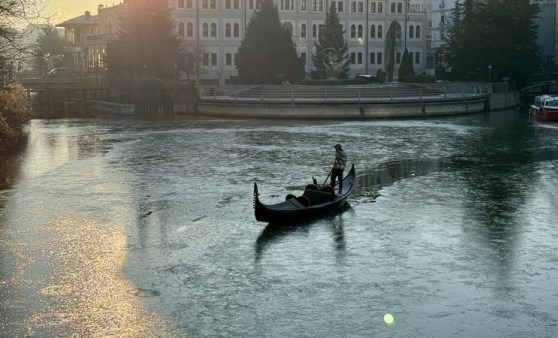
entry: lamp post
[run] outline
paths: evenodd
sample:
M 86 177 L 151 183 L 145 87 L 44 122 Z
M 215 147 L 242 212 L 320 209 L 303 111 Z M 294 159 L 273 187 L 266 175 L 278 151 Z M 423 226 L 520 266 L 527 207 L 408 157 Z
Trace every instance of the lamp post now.
M 45 63 L 45 72 L 44 76 L 47 77 L 48 67 L 48 60 L 50 56 L 50 55 L 51 54 L 47 53 L 43 56 Z
M 488 67 L 489 73 L 488 82 L 491 83 L 491 76 L 492 64 L 489 64 Z

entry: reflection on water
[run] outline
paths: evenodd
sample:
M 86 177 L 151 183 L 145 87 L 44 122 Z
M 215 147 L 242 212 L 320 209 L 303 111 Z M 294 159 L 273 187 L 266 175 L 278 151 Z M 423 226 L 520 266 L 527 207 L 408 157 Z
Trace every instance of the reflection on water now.
M 320 220 L 305 220 L 305 221 L 289 224 L 267 224 L 256 239 L 255 246 L 255 260 L 257 264 L 262 258 L 267 247 L 279 242 L 287 240 L 289 235 L 294 234 L 298 235 L 307 234 L 312 227 L 324 226 Z M 332 245 L 338 253 L 339 258 L 343 256 L 346 246 L 343 229 L 344 219 L 343 214 L 351 209 L 351 205 L 347 204 L 340 209 L 329 214 L 324 215 L 325 223 L 329 224 L 331 231 Z
M 182 118 L 151 120 L 34 120 L 27 148 L 0 170 L 7 191 L 1 195 L 0 236 L 0 328 L 14 336 L 39 335 L 146 335 L 276 337 L 301 336 L 359 336 L 382 337 L 405 336 L 550 336 L 555 330 L 558 299 L 554 291 L 558 270 L 557 196 L 558 127 L 529 121 L 523 113 L 514 111 L 447 118 L 386 121 L 271 121 Z M 261 182 L 270 201 L 298 191 L 313 177 L 322 182 L 330 168 L 334 143 L 342 143 L 357 171 L 357 185 L 346 210 L 290 227 L 271 228 L 254 221 L 252 198 L 253 180 Z M 383 318 L 390 313 L 396 321 L 388 325 Z
M 15 320 L 6 322 L 2 324 L 4 334 L 18 336 L 23 332 L 30 336 L 65 336 L 69 334 L 77 336 L 119 336 L 125 333 L 130 336 L 177 336 L 179 332 L 169 328 L 165 322 L 149 314 L 145 309 L 140 297 L 150 294 L 149 290 L 139 290 L 121 276 L 121 271 L 126 260 L 126 237 L 123 227 L 117 224 L 101 223 L 91 219 L 69 219 L 57 221 L 27 230 L 14 232 L 4 231 L 0 240 L 3 249 L 2 257 L 13 257 L 15 263 L 10 267 L 3 265 L 3 272 L 12 271 L 9 275 L 2 279 L 0 286 L 2 293 L 2 313 L 15 313 Z M 16 295 L 22 291 L 28 297 L 21 298 Z M 16 239 L 20 240 L 19 245 L 15 247 L 12 241 Z M 5 239 L 5 234 L 13 238 L 9 241 Z M 28 313 L 27 318 L 21 316 Z

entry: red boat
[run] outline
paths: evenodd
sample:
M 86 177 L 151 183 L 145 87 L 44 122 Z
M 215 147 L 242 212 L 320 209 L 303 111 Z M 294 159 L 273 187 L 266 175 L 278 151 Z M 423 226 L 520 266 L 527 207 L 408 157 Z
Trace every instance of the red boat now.
M 530 114 L 540 119 L 548 121 L 558 121 L 558 96 L 554 95 L 543 95 L 541 96 L 536 96 L 533 104 L 530 106 L 529 111 Z

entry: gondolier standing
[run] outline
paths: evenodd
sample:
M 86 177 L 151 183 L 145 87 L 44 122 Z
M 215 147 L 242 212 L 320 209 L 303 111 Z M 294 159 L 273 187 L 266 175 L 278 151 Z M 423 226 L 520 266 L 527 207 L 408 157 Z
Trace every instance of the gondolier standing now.
M 331 173 L 331 186 L 334 190 L 335 188 L 336 179 L 340 180 L 339 181 L 339 195 L 343 194 L 342 193 L 343 183 L 343 174 L 347 161 L 347 154 L 342 148 L 341 144 L 337 143 L 334 147 L 336 151 L 334 164 Z

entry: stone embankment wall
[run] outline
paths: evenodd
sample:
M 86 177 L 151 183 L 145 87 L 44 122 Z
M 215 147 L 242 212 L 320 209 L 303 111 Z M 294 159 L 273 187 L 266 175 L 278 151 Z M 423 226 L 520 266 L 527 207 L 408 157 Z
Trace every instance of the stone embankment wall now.
M 520 103 L 520 95 L 519 91 L 512 91 L 505 93 L 493 93 L 488 96 L 488 105 L 487 110 L 490 111 L 505 109 L 518 106 Z
M 390 85 L 371 87 L 360 87 L 342 86 L 338 87 L 268 86 L 236 87 L 212 87 L 200 89 L 196 110 L 196 114 L 228 117 L 266 118 L 343 119 L 405 118 L 435 116 L 448 116 L 498 110 L 518 106 L 520 101 L 519 91 L 510 91 L 494 92 L 487 86 L 478 84 L 443 83 L 424 86 Z
M 481 112 L 485 110 L 487 99 L 481 98 L 476 99 L 448 101 L 438 101 L 422 102 L 418 101 L 402 102 L 367 103 L 337 102 L 331 101 L 327 103 L 281 102 L 254 101 L 250 102 L 227 102 L 202 100 L 198 102 L 198 114 L 204 115 L 238 117 L 267 118 L 336 119 L 334 118 L 345 119 L 390 118 L 454 115 Z

